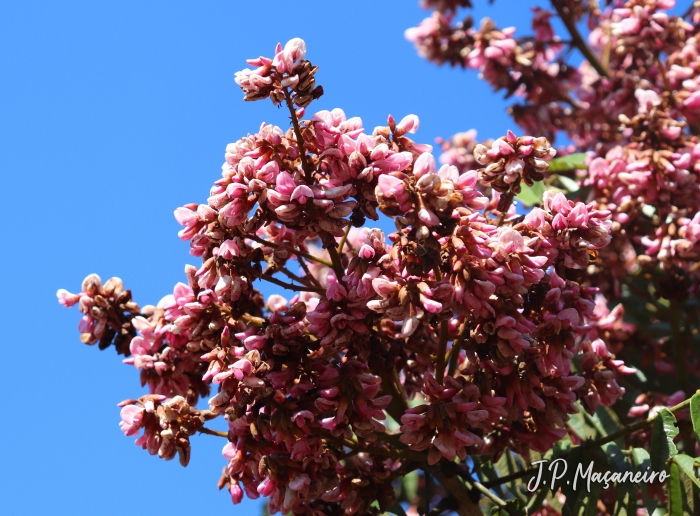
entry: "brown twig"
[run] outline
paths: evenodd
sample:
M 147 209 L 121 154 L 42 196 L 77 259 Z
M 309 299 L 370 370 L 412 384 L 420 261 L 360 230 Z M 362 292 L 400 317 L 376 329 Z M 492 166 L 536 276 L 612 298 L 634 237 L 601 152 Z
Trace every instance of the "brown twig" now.
M 446 363 L 446 352 L 449 335 L 448 334 L 448 322 L 446 318 L 440 322 L 440 338 L 438 346 L 437 361 L 435 368 L 436 373 L 435 378 L 438 383 L 442 385 L 443 381 Z
M 332 240 L 333 244 L 327 245 L 326 249 L 331 259 L 331 266 L 336 276 L 337 280 L 341 285 L 345 286 L 345 283 L 343 279 L 344 275 L 344 271 L 338 249 L 335 245 L 335 239 L 330 233 L 326 233 L 328 243 Z
M 311 287 L 307 287 L 303 285 L 297 285 L 290 283 L 284 282 L 270 275 L 265 274 L 259 277 L 264 280 L 282 287 L 282 288 L 293 291 L 298 292 L 304 291 L 309 292 L 325 293 L 325 290 Z
M 200 434 L 204 434 L 211 435 L 221 437 L 228 438 L 228 432 L 224 432 L 211 429 L 204 427 L 199 430 Z
M 302 256 L 308 259 L 329 267 L 333 267 L 333 264 L 321 258 L 316 257 L 310 254 L 294 248 L 290 248 L 290 251 L 294 254 L 298 256 Z M 248 234 L 244 237 L 249 239 L 272 248 L 275 249 L 279 249 L 281 246 L 277 244 L 270 242 L 255 235 Z
M 313 287 L 308 279 L 299 276 L 295 274 L 285 267 L 283 266 L 276 265 L 276 270 L 284 274 L 292 280 L 299 282 L 308 287 Z
M 456 499 L 459 504 L 455 511 L 461 516 L 482 516 L 482 512 L 479 507 L 477 502 L 473 500 L 468 488 L 455 476 L 449 476 L 442 472 L 437 466 L 432 466 L 430 470 L 432 474 L 443 486 L 450 496 Z
M 586 43 L 579 32 L 568 8 L 565 7 L 560 0 L 551 0 L 552 7 L 554 7 L 570 35 L 573 43 L 598 73 L 600 75 L 607 78 L 610 77 L 608 70 L 604 67 L 590 48 Z
M 700 6 L 700 2 L 696 0 L 692 2 L 691 3 L 691 4 L 681 17 L 681 18 L 685 18 L 689 16 L 695 8 Z
M 459 358 L 460 352 L 463 344 L 464 344 L 466 332 L 469 330 L 468 320 L 465 320 L 460 331 L 458 336 L 455 340 L 451 349 L 448 358 L 448 375 L 453 376 L 456 370 L 457 365 Z
M 321 285 L 316 278 L 311 272 L 306 263 L 301 255 L 297 255 L 297 260 L 302 268 L 306 274 L 306 277 L 315 285 L 319 288 L 323 288 Z
M 264 326 L 266 322 L 264 318 L 259 317 L 255 317 L 249 314 L 243 314 L 238 318 L 250 324 L 252 324 L 256 326 L 262 327 Z
M 300 156 L 302 167 L 304 171 L 306 182 L 311 185 L 312 179 L 312 171 L 306 158 L 305 142 L 301 133 L 301 129 L 299 123 L 289 90 L 287 87 L 284 91 L 285 95 L 286 104 L 289 110 L 293 126 L 297 141 L 297 144 Z

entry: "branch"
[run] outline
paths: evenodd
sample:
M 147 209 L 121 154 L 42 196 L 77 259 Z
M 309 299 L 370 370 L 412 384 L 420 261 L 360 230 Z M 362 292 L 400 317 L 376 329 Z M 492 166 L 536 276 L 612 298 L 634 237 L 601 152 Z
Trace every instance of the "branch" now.
M 224 432 L 211 429 L 204 427 L 198 431 L 202 434 L 212 435 L 214 436 L 223 437 L 228 439 L 228 432 Z
M 505 195 L 507 200 L 507 204 L 502 211 L 497 223 L 497 227 L 500 227 L 504 222 L 512 203 L 515 196 L 514 192 L 509 190 Z M 500 205 L 500 200 L 499 203 Z
M 325 290 L 311 287 L 307 287 L 302 285 L 295 285 L 290 283 L 284 282 L 272 276 L 263 274 L 260 278 L 267 281 L 282 287 L 286 289 L 298 292 L 302 291 L 322 293 L 325 293 Z
M 310 254 L 297 249 L 291 248 L 291 252 L 296 255 L 304 257 L 308 259 L 329 267 L 333 267 L 333 264 L 321 258 L 316 257 Z M 277 244 L 273 243 L 261 238 L 254 235 L 248 234 L 244 237 L 249 239 L 272 248 L 275 249 L 279 249 L 281 246 Z
M 572 42 L 600 75 L 607 78 L 610 77 L 608 70 L 604 67 L 590 48 L 583 39 L 576 26 L 570 12 L 562 4 L 560 0 L 551 0 L 552 5 L 555 9 L 571 36 Z
M 448 375 L 453 376 L 456 370 L 459 359 L 460 352 L 465 340 L 466 333 L 469 329 L 468 319 L 465 320 L 457 338 L 454 342 L 449 354 L 448 359 Z
M 301 133 L 301 129 L 298 120 L 289 89 L 286 87 L 284 91 L 286 103 L 289 110 L 296 138 L 302 166 L 305 174 L 305 178 L 307 183 L 311 184 L 312 180 L 312 172 L 306 159 L 305 143 Z
M 468 488 L 455 476 L 449 477 L 445 474 L 437 467 L 433 466 L 430 470 L 432 474 L 443 486 L 450 496 L 454 498 L 459 504 L 456 511 L 460 516 L 484 516 L 479 507 L 477 502 L 473 500 Z
M 687 393 L 689 389 L 688 382 L 688 378 L 686 369 L 685 356 L 686 343 L 681 328 L 681 321 L 680 317 L 682 312 L 677 300 L 672 299 L 670 302 L 670 320 L 672 335 L 674 354 L 674 359 L 676 367 L 676 371 L 680 385 L 684 392 Z
M 300 283 L 308 287 L 312 287 L 309 280 L 305 278 L 300 277 L 289 270 L 286 267 L 278 265 L 274 265 L 277 271 L 281 272 L 291 279 Z
M 427 462 L 427 454 L 413 451 L 405 447 L 398 449 L 390 449 L 368 446 L 363 446 L 359 443 L 352 440 L 340 437 L 335 437 L 328 432 L 316 429 L 317 434 L 321 435 L 327 442 L 340 446 L 349 448 L 356 453 L 369 453 L 392 458 L 405 459 L 421 462 Z M 351 456 L 353 454 L 345 454 L 343 458 Z
M 436 380 L 440 385 L 443 381 L 446 363 L 446 353 L 448 338 L 448 322 L 446 319 L 440 322 L 440 339 L 438 347 L 436 370 Z
M 318 281 L 314 275 L 312 274 L 303 258 L 301 255 L 297 255 L 297 260 L 302 268 L 306 274 L 306 276 L 309 280 L 311 282 L 317 286 L 318 288 L 322 288 L 321 284 Z
M 592 441 L 587 441 L 575 449 L 581 448 L 584 450 L 594 449 L 613 441 L 642 429 L 654 423 L 658 416 L 658 414 L 643 421 L 627 425 L 623 428 L 613 433 L 599 439 Z M 538 468 L 530 468 L 502 477 L 496 480 L 483 483 L 483 487 L 490 488 L 533 474 L 537 474 Z M 675 413 L 685 408 L 690 404 L 691 398 L 689 398 L 684 401 L 668 409 L 670 412 Z M 563 458 L 573 452 L 569 451 L 558 458 Z
M 262 327 L 264 326 L 266 322 L 264 318 L 259 317 L 255 317 L 249 314 L 245 313 L 246 314 L 243 314 L 238 318 L 248 323 L 257 326 Z
M 700 3 L 696 0 L 694 0 L 681 17 L 681 18 L 685 18 L 689 16 L 693 11 L 696 7 L 700 7 Z
M 451 496 L 449 496 L 440 500 L 427 514 L 429 516 L 438 516 L 446 511 L 454 512 L 459 506 L 459 502 Z
M 352 223 L 348 221 L 348 225 L 344 234 L 338 246 L 339 252 L 342 253 L 350 231 L 352 227 Z
M 343 279 L 344 271 L 338 249 L 336 246 L 335 238 L 329 233 L 325 232 L 321 235 L 324 242 L 323 236 L 326 236 L 324 245 L 326 245 L 326 249 L 330 256 L 332 264 L 332 268 L 336 276 L 338 282 L 345 286 Z

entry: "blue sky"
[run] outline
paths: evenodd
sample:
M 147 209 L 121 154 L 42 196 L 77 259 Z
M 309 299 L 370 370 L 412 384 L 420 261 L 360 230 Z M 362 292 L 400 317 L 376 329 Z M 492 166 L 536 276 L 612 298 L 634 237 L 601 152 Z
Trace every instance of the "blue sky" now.
M 142 394 L 135 369 L 122 364 L 112 349 L 102 352 L 79 343 L 77 310 L 65 310 L 56 303 L 56 289 L 78 290 L 83 277 L 94 271 L 105 279 L 119 275 L 141 305 L 155 303 L 182 279 L 184 263 L 197 263 L 176 235 L 179 228 L 171 213 L 186 202 L 203 202 L 220 171 L 226 144 L 258 129 L 262 120 L 286 127 L 288 116 L 267 102 L 245 103 L 232 75 L 251 57 L 272 54 L 275 44 L 298 36 L 307 40 L 307 58 L 321 67 L 316 77 L 327 93 L 310 110 L 343 108 L 348 116 L 361 116 L 369 131 L 392 113 L 397 119 L 414 112 L 422 119 L 416 141 L 432 143 L 435 138 L 476 127 L 483 138 L 499 136 L 514 126 L 505 113 L 506 104 L 472 73 L 436 67 L 421 60 L 402 34 L 426 16 L 415 1 L 287 2 L 242 3 L 217 1 L 37 2 L 0 2 L 0 200 L 7 216 L 0 263 L 5 273 L 0 290 L 0 312 L 3 324 L 5 415 L 0 430 L 0 514 L 41 514 L 108 515 L 145 510 L 171 511 L 218 510 L 229 514 L 258 513 L 258 501 L 233 507 L 227 494 L 217 492 L 216 485 L 224 461 L 220 453 L 225 440 L 208 436 L 194 437 L 191 464 L 186 468 L 150 456 L 118 431 L 118 401 Z M 530 2 L 500 2 L 478 9 L 477 18 L 487 13 L 503 27 L 527 20 Z

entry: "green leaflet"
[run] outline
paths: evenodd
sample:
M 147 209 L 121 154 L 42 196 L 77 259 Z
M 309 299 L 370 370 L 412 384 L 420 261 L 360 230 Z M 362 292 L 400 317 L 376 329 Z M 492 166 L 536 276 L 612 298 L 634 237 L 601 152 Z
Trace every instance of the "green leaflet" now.
M 586 453 L 580 445 L 572 449 L 565 458 L 567 466 L 566 473 L 557 483 L 561 488 L 562 493 L 566 496 L 566 504 L 564 505 L 562 514 L 565 516 L 574 516 L 578 498 L 582 493 L 580 488 L 573 489 L 574 480 L 577 468 L 579 464 L 588 464 L 591 455 Z
M 692 423 L 698 442 L 700 442 L 700 394 L 697 393 L 692 396 L 690 404 L 690 411 Z
M 696 468 L 694 464 L 694 459 L 688 455 L 682 454 L 678 454 L 672 458 L 672 462 L 678 465 L 680 469 L 692 482 L 696 486 L 700 489 L 700 481 L 696 475 Z
M 471 458 L 474 462 L 474 467 L 479 477 L 488 481 L 497 481 L 500 477 L 490 459 L 480 456 L 475 456 Z M 493 488 L 497 495 L 502 497 L 505 496 L 505 486 L 500 485 Z
M 584 514 L 578 513 L 582 516 L 595 516 L 598 514 L 597 501 L 598 503 L 599 493 L 601 488 L 599 484 L 593 484 L 591 487 L 591 493 L 587 494 L 587 498 L 585 508 L 585 512 L 582 513 Z
M 526 491 L 523 485 L 522 479 L 517 479 L 508 483 L 507 486 L 509 490 L 514 496 L 518 500 L 524 505 L 528 502 L 528 497 Z M 508 474 L 514 474 L 520 471 L 516 463 L 515 456 L 514 454 L 507 454 L 507 460 Z M 527 467 L 526 463 L 523 467 Z
M 683 505 L 683 493 L 680 476 L 680 469 L 676 463 L 672 462 L 670 465 L 670 478 L 668 486 L 668 510 L 670 516 L 684 516 Z
M 636 516 L 636 509 L 634 512 L 630 512 L 629 509 L 630 504 L 631 494 L 628 490 L 624 489 L 618 489 L 618 494 L 615 506 L 613 512 L 613 516 Z
M 521 193 L 516 196 L 516 199 L 526 206 L 529 207 L 542 203 L 542 197 L 545 190 L 544 184 L 540 181 L 536 181 L 531 188 L 525 184 L 521 184 Z
M 536 491 L 535 496 L 531 498 L 527 505 L 528 514 L 537 510 L 547 498 L 550 492 L 547 484 L 544 481 L 543 483 L 538 491 Z
M 579 184 L 575 180 L 563 175 L 557 175 L 556 177 L 558 182 L 569 192 L 577 192 L 580 188 Z
M 584 441 L 589 438 L 593 438 L 595 436 L 595 432 L 592 432 L 590 428 L 586 423 L 586 421 L 583 410 L 577 402 L 577 408 L 579 408 L 579 412 L 574 414 L 569 414 L 569 421 L 567 422 L 567 426 L 576 433 L 579 438 Z
M 648 452 L 642 448 L 634 448 L 632 452 L 633 465 L 636 473 L 638 471 L 644 473 L 650 466 L 650 458 Z M 647 508 L 649 514 L 652 515 L 658 505 L 658 500 L 650 498 L 646 484 L 642 483 L 640 485 L 642 492 L 644 503 Z
M 606 432 L 605 435 L 609 435 L 622 429 L 624 426 L 620 421 L 617 415 L 609 406 L 599 405 L 596 410 L 595 414 Z
M 682 501 L 684 514 L 691 516 L 696 516 L 695 505 L 695 498 L 693 476 L 686 474 L 684 470 L 679 465 L 680 472 L 681 486 L 683 493 Z
M 387 508 L 386 512 L 394 514 L 398 516 L 407 516 L 405 511 L 401 505 L 397 502 Z
M 666 461 L 671 457 L 677 455 L 678 451 L 672 439 L 680 432 L 676 425 L 676 418 L 668 409 L 664 408 L 659 413 L 653 424 L 651 443 L 651 449 L 650 458 L 652 471 L 660 471 L 665 468 Z
M 580 169 L 584 170 L 588 168 L 585 164 L 586 153 L 577 153 L 552 159 L 549 163 L 548 172 L 554 172 L 552 173 Z
M 416 501 L 418 489 L 419 477 L 417 470 L 409 473 L 404 476 L 402 481 L 403 493 L 407 501 L 410 503 L 412 503 Z
M 499 477 L 503 477 L 518 472 L 519 470 L 516 464 L 514 454 L 511 452 L 506 451 L 497 463 L 494 465 Z M 517 480 L 509 482 L 504 485 L 512 495 L 517 499 L 525 503 L 528 497 L 521 492 L 522 480 L 518 478 Z

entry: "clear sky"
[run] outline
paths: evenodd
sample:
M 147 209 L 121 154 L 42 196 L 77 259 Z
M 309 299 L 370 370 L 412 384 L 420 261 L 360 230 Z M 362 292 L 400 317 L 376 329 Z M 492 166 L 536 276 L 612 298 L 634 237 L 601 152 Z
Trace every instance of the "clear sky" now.
M 77 309 L 65 310 L 56 303 L 56 289 L 78 290 L 87 273 L 121 277 L 140 305 L 155 303 L 183 278 L 184 263 L 198 263 L 178 237 L 172 210 L 186 202 L 204 202 L 220 171 L 226 144 L 258 129 L 262 120 L 286 127 L 288 115 L 266 102 L 244 103 L 232 76 L 248 58 L 273 54 L 275 44 L 297 36 L 307 40 L 307 58 L 321 67 L 316 77 L 326 93 L 310 110 L 343 108 L 348 116 L 361 116 L 369 132 L 391 113 L 398 119 L 412 112 L 421 117 L 417 141 L 431 143 L 437 138 L 475 127 L 483 138 L 500 136 L 514 126 L 505 113 L 505 103 L 471 72 L 438 68 L 420 59 L 402 32 L 427 16 L 415 0 L 282 2 L 88 1 L 41 2 L 26 0 L 0 3 L 0 199 L 6 218 L 0 261 L 4 275 L 0 285 L 0 319 L 2 323 L 4 414 L 0 430 L 0 515 L 112 515 L 150 511 L 178 514 L 209 512 L 258 515 L 259 501 L 232 507 L 229 496 L 215 489 L 224 461 L 220 453 L 225 440 L 209 436 L 194 436 L 191 463 L 187 468 L 149 456 L 120 433 L 118 401 L 142 395 L 136 370 L 121 363 L 112 348 L 104 353 L 79 343 Z M 491 15 L 502 26 L 528 22 L 530 1 L 499 0 L 492 7 L 484 0 L 476 16 Z

